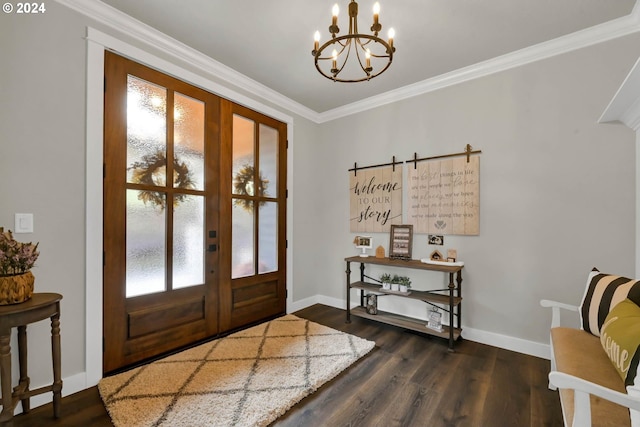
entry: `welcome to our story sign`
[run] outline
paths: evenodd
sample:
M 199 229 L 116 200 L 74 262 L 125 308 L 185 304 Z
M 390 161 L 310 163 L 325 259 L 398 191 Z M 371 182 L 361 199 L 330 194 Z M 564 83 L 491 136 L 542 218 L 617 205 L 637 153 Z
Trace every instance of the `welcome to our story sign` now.
M 357 170 L 356 173 L 350 171 L 350 232 L 390 232 L 390 224 L 399 224 L 402 220 L 402 182 L 403 176 L 402 167 L 388 167 Z

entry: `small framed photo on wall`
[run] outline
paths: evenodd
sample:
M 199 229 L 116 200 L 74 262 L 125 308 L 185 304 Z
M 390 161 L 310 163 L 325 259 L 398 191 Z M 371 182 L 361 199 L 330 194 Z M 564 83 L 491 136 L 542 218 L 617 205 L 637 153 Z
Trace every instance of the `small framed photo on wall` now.
M 389 251 L 389 258 L 396 259 L 401 259 L 408 260 L 412 258 L 412 247 L 413 225 L 391 225 Z

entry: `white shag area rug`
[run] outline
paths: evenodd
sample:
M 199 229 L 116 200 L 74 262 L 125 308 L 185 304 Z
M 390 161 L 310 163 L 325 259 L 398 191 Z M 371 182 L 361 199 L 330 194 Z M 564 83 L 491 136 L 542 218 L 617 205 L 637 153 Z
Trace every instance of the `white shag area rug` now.
M 264 426 L 274 421 L 296 403 L 317 389 L 370 351 L 376 343 L 291 315 L 282 317 L 187 350 L 120 374 L 102 379 L 97 387 L 113 422 L 116 427 L 169 426 Z

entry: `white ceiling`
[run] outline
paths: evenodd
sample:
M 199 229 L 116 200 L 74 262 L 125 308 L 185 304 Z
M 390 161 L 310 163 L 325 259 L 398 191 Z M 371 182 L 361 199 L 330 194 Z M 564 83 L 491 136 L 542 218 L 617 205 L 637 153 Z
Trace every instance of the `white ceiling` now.
M 636 0 L 379 0 L 381 5 L 380 19 L 385 37 L 389 27 L 396 30 L 394 63 L 386 72 L 369 82 L 353 83 L 335 83 L 322 76 L 316 71 L 311 53 L 314 30 L 319 30 L 324 41 L 328 38 L 332 7 L 336 0 L 134 0 L 102 0 L 107 4 L 183 43 L 317 113 L 325 112 L 482 62 L 627 16 L 632 12 Z M 373 0 L 359 0 L 359 26 L 361 32 L 367 32 L 371 24 Z M 339 25 L 344 34 L 348 27 L 347 14 L 348 0 L 337 0 L 341 10 Z

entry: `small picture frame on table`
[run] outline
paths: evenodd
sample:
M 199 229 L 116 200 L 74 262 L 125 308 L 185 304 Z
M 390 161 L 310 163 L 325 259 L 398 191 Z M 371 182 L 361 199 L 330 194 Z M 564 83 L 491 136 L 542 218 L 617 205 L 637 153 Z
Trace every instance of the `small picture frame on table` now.
M 367 253 L 366 252 L 367 249 L 371 249 L 373 246 L 372 241 L 372 237 L 370 236 L 356 236 L 354 240 L 354 245 L 355 243 L 356 248 L 361 249 L 362 253 L 358 256 L 364 257 L 368 257 Z
M 413 225 L 391 225 L 389 251 L 389 258 L 394 259 L 410 260 L 412 257 L 412 249 Z

